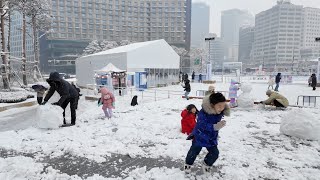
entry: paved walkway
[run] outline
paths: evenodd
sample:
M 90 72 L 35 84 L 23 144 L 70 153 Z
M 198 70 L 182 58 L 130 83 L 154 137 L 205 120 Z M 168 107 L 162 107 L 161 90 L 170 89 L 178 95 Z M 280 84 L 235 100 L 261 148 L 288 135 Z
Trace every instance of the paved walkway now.
M 104 177 L 109 178 L 113 177 L 114 178 L 119 177 L 123 178 L 127 177 L 129 172 L 134 169 L 146 166 L 146 169 L 149 170 L 155 167 L 181 168 L 183 165 L 183 161 L 174 161 L 167 158 L 157 158 L 159 159 L 140 157 L 131 157 L 128 155 L 111 154 L 111 156 L 106 156 L 106 161 L 102 163 L 97 162 L 83 157 L 78 157 L 71 154 L 63 154 L 65 155 L 53 158 L 47 157 L 43 158 L 39 163 L 45 163 L 46 165 L 42 172 L 45 172 L 47 167 L 51 166 L 54 169 L 58 170 L 62 173 L 65 173 L 69 175 L 77 175 L 82 178 L 93 176 L 94 174 L 98 174 Z M 11 157 L 20 156 L 24 156 L 34 158 L 36 154 L 28 153 L 22 153 L 4 149 L 0 149 L 0 157 L 4 158 Z

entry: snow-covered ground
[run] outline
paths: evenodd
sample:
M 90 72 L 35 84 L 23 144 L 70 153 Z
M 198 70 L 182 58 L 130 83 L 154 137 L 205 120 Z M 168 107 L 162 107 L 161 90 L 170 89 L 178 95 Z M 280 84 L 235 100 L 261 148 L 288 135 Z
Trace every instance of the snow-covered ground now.
M 192 142 L 186 140 L 186 135 L 180 133 L 180 113 L 188 104 L 192 103 L 201 108 L 201 100 L 186 100 L 181 98 L 182 92 L 182 86 L 170 86 L 160 89 L 164 93 L 157 92 L 160 97 L 156 102 L 151 93 L 143 99 L 139 98 L 140 106 L 130 107 L 131 96 L 116 97 L 116 108 L 114 112 L 115 117 L 110 120 L 104 120 L 101 107 L 97 107 L 97 103 L 81 100 L 79 107 L 76 126 L 51 130 L 45 130 L 32 126 L 36 107 L 20 109 L 15 111 L 6 112 L 6 117 L 12 116 L 12 130 L 7 125 L 5 131 L 0 132 L 0 148 L 8 149 L 26 153 L 35 153 L 35 158 L 21 156 L 4 158 L 0 158 L 0 179 L 82 179 L 78 176 L 70 176 L 51 168 L 41 174 L 44 164 L 36 161 L 46 156 L 57 157 L 67 153 L 82 157 L 85 157 L 102 164 L 111 153 L 154 158 L 168 158 L 183 161 Z M 197 177 L 197 179 L 312 179 L 320 179 L 320 146 L 319 141 L 312 141 L 284 135 L 280 133 L 280 124 L 284 117 L 293 117 L 287 115 L 296 111 L 300 108 L 290 107 L 284 111 L 276 111 L 269 108 L 263 110 L 259 105 L 249 109 L 233 109 L 231 116 L 225 118 L 227 126 L 220 131 L 220 157 L 216 163 L 219 172 L 208 176 L 204 175 Z M 161 167 L 148 170 L 144 168 L 138 168 L 129 172 L 127 179 L 185 179 L 184 173 L 179 167 L 173 168 Z M 320 91 L 314 91 L 305 85 L 280 85 L 280 92 L 288 97 L 290 104 L 295 104 L 298 95 L 318 95 Z M 268 84 L 253 84 L 252 96 L 257 102 L 267 98 L 265 92 Z M 15 126 L 14 121 L 24 121 L 28 117 L 20 117 L 22 112 L 29 117 L 30 126 L 26 125 L 19 130 Z M 208 85 L 193 83 L 191 95 L 195 95 L 197 90 L 206 90 Z M 316 121 L 319 121 L 319 109 L 303 108 L 310 116 L 314 116 Z M 217 91 L 228 91 L 229 84 L 215 84 Z M 196 161 L 194 166 L 200 166 L 206 151 L 204 149 Z M 170 90 L 181 91 L 181 95 L 175 95 L 171 94 L 169 100 L 167 94 Z M 87 179 L 107 179 L 97 174 Z M 0 112 L 0 121 L 4 120 L 3 116 Z

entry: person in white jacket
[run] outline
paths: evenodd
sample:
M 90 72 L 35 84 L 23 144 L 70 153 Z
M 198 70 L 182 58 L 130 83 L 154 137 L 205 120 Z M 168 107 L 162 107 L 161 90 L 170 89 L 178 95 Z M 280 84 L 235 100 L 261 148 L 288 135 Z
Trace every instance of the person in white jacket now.
M 273 77 L 271 75 L 268 82 L 268 90 L 269 90 L 271 86 L 272 90 L 274 90 L 273 85 L 274 87 L 275 82 Z

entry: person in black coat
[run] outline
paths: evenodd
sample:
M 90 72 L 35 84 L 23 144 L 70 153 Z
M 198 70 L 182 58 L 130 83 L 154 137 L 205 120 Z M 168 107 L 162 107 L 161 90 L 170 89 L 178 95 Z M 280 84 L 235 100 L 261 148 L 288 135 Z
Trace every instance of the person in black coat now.
M 138 99 L 137 101 L 138 96 L 136 95 L 132 98 L 131 105 L 131 106 L 135 106 L 138 105 Z
M 193 71 L 191 76 L 192 78 L 192 82 L 194 82 L 195 78 L 195 72 Z
M 316 90 L 317 82 L 317 78 L 315 74 L 312 74 L 311 78 L 312 76 L 311 81 L 311 87 L 314 89 L 312 90 Z
M 82 94 L 80 94 L 80 90 L 81 92 L 80 88 L 78 88 L 72 81 L 71 85 L 78 91 L 78 97 L 76 99 L 76 109 L 78 109 L 78 103 L 81 95 L 82 97 Z
M 282 73 L 278 73 L 276 77 L 275 78 L 276 88 L 275 86 L 275 91 L 278 91 L 279 85 L 280 82 L 282 77 L 281 74 Z
M 188 80 L 190 83 L 190 80 L 188 78 L 188 74 L 186 73 L 184 76 L 184 82 L 186 82 Z
M 189 99 L 189 97 L 188 96 L 191 91 L 190 80 L 186 79 L 188 80 L 185 80 L 185 87 L 184 85 L 185 97 L 188 101 Z
M 199 77 L 199 83 L 202 83 L 202 74 L 200 72 Z
M 50 86 L 50 88 L 46 96 L 42 105 L 46 104 L 49 99 L 51 98 L 55 91 L 57 91 L 60 96 L 60 98 L 58 102 L 52 103 L 52 105 L 57 105 L 61 107 L 64 111 L 63 110 L 63 114 L 64 122 L 63 120 L 64 125 L 66 124 L 65 115 L 65 109 L 70 102 L 71 118 L 71 125 L 75 125 L 76 119 L 76 108 L 77 98 L 79 94 L 75 87 L 74 87 L 69 83 L 60 77 L 59 73 L 57 72 L 52 72 L 47 80 L 47 81 Z

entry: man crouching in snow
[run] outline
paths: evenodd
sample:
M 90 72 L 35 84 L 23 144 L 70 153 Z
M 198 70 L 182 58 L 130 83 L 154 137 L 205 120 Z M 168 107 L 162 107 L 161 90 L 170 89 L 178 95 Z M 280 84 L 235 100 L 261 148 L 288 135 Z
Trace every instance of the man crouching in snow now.
M 46 104 L 49 99 L 51 98 L 55 91 L 57 91 L 61 97 L 60 98 L 58 102 L 52 103 L 52 105 L 57 105 L 61 107 L 64 111 L 63 112 L 63 116 L 64 120 L 63 122 L 64 126 L 66 124 L 65 115 L 65 110 L 68 104 L 70 103 L 71 118 L 71 125 L 75 125 L 76 119 L 76 104 L 78 95 L 78 91 L 69 83 L 61 78 L 58 72 L 52 72 L 47 80 L 47 81 L 50 86 L 50 88 L 46 96 L 42 105 Z
M 226 98 L 220 93 L 214 93 L 209 96 L 204 97 L 203 101 L 202 108 L 198 114 L 198 120 L 196 125 L 194 129 L 190 135 L 189 135 L 188 139 L 193 139 L 192 145 L 187 155 L 184 167 L 185 172 L 188 173 L 191 171 L 191 166 L 200 152 L 203 147 L 207 147 L 208 153 L 204 160 L 202 168 L 204 172 L 210 172 L 213 164 L 217 160 L 219 155 L 219 151 L 217 147 L 218 143 L 218 134 L 220 129 L 226 125 L 226 121 L 222 119 L 224 115 L 229 116 L 230 114 L 230 109 L 226 103 Z
M 288 100 L 282 95 L 276 92 L 269 90 L 267 90 L 266 94 L 269 98 L 267 100 L 259 102 L 262 104 L 276 106 L 278 108 L 287 108 L 289 104 Z

